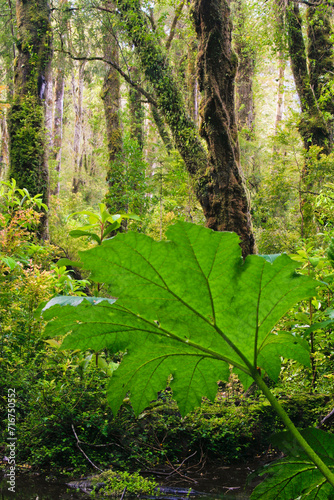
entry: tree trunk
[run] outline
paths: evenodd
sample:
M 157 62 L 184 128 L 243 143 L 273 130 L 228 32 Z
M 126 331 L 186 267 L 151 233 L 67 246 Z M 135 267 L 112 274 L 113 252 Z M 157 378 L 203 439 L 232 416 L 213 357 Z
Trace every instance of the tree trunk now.
M 145 71 L 145 75 L 155 90 L 158 106 L 171 130 L 175 144 L 181 155 L 189 172 L 195 181 L 195 193 L 202 206 L 207 222 L 207 226 L 215 230 L 237 232 L 241 237 L 241 244 L 244 256 L 254 252 L 254 240 L 251 227 L 248 200 L 239 163 L 239 154 L 234 106 L 234 81 L 237 63 L 237 59 L 231 48 L 231 34 L 230 13 L 228 5 L 217 0 L 207 0 L 195 1 L 194 8 L 195 25 L 199 42 L 199 84 L 204 93 L 202 109 L 202 134 L 208 145 L 208 155 L 202 144 L 195 125 L 186 111 L 184 100 L 169 67 L 166 55 L 155 36 L 149 29 L 146 18 L 141 11 L 138 0 L 124 0 L 118 3 L 119 12 Z
M 55 98 L 53 124 L 53 146 L 52 153 L 54 164 L 54 170 L 56 174 L 52 189 L 52 194 L 59 195 L 60 191 L 60 178 L 62 155 L 63 120 L 64 91 L 65 87 L 65 69 L 66 57 L 63 52 L 59 52 L 57 60 L 57 68 L 55 84 Z M 67 33 L 69 29 L 68 16 L 66 12 L 68 8 L 68 0 L 60 0 L 60 9 L 61 7 L 59 22 L 59 35 L 61 43 L 62 47 L 66 41 Z
M 208 161 L 209 171 L 206 175 L 207 181 L 205 203 L 203 207 L 207 222 L 207 226 L 220 231 L 236 231 L 242 238 L 244 254 L 254 253 L 254 246 L 249 209 L 249 202 L 240 165 L 238 137 L 235 110 L 234 92 L 235 88 L 234 81 L 237 68 L 237 58 L 231 47 L 231 30 L 230 9 L 226 0 L 195 0 L 194 7 L 194 20 L 199 43 L 198 67 L 200 88 L 203 92 L 203 97 L 201 113 L 202 119 L 201 134 L 207 142 L 209 156 Z
M 331 24 L 332 7 L 325 5 L 321 5 L 317 7 L 308 7 L 307 12 L 307 37 L 308 41 L 307 48 L 308 63 L 311 87 L 318 102 L 326 88 L 328 89 L 331 84 L 334 63 L 333 38 L 333 32 Z M 330 96 L 323 100 L 324 101 L 318 105 L 323 112 L 334 115 L 334 101 L 331 91 Z M 329 135 L 329 143 L 327 148 L 330 152 L 333 147 L 333 121 L 327 122 L 327 126 Z
M 172 140 L 170 136 L 169 131 L 166 126 L 164 119 L 161 115 L 159 111 L 154 105 L 150 104 L 150 109 L 153 119 L 158 130 L 160 136 L 165 146 L 168 155 L 170 154 L 173 148 Z
M 101 99 L 103 100 L 106 126 L 109 160 L 109 164 L 107 174 L 108 192 L 106 196 L 106 200 L 110 210 L 116 213 L 126 210 L 126 206 L 124 198 L 124 170 L 120 160 L 120 155 L 123 149 L 122 132 L 119 115 L 120 107 L 120 78 L 118 72 L 108 64 L 101 93 Z M 108 18 L 106 18 L 106 32 L 104 35 L 104 57 L 118 64 L 119 62 L 119 51 L 117 43 L 112 33 L 112 28 Z M 112 12 L 115 5 L 111 2 L 107 2 L 108 7 Z
M 188 94 L 187 99 L 188 103 L 188 107 L 190 115 L 195 124 L 199 123 L 198 122 L 199 111 L 198 100 L 198 84 L 196 70 L 196 60 L 197 44 L 193 42 L 189 44 L 188 53 L 187 80 Z
M 279 123 L 283 120 L 284 100 L 284 80 L 285 68 L 286 64 L 281 50 L 278 55 L 279 70 L 278 81 L 277 105 L 276 109 L 275 126 L 275 135 L 277 135 Z
M 56 181 L 56 185 L 52 192 L 52 193 L 59 196 L 60 190 L 60 174 L 61 170 L 62 148 L 63 122 L 63 114 L 64 92 L 65 85 L 64 68 L 60 65 L 57 70 L 57 73 L 55 87 L 55 107 L 54 111 L 53 134 L 53 158 L 55 162 Z
M 48 76 L 48 80 L 46 86 L 44 106 L 45 110 L 45 125 L 47 140 L 47 156 L 49 156 L 52 146 L 53 141 L 52 137 L 53 115 L 53 86 L 52 71 L 50 71 Z
M 51 37 L 50 10 L 46 0 L 17 0 L 16 9 L 18 32 L 17 46 L 18 50 L 17 58 L 15 62 L 14 89 L 13 101 L 8 118 L 8 125 L 10 141 L 10 176 L 15 178 L 19 187 L 28 189 L 31 195 L 42 194 L 43 202 L 48 204 L 48 170 L 46 160 L 46 147 L 45 124 L 43 102 L 45 98 L 51 59 Z M 43 238 L 47 238 L 47 217 L 44 213 L 39 230 L 39 235 Z
M 73 143 L 74 169 L 74 174 L 72 184 L 72 192 L 76 194 L 83 183 L 81 172 L 82 162 L 82 154 L 81 150 L 83 131 L 83 98 L 84 76 L 86 61 L 82 61 L 79 65 L 78 75 L 78 79 L 76 83 L 74 72 L 72 75 L 72 95 L 75 114 L 74 134 Z
M 303 140 L 305 149 L 308 151 L 311 146 L 318 146 L 323 154 L 330 154 L 332 147 L 332 134 L 330 122 L 323 112 L 333 113 L 333 102 L 331 98 L 326 104 L 317 102 L 320 97 L 323 83 L 328 77 L 328 71 L 331 71 L 333 60 L 333 45 L 330 40 L 331 30 L 329 20 L 329 11 L 325 5 L 314 8 L 308 8 L 308 28 L 307 33 L 308 37 L 307 50 L 304 42 L 302 26 L 302 20 L 297 2 L 287 7 L 286 15 L 288 34 L 288 44 L 292 70 L 301 106 L 302 114 L 299 124 L 299 130 Z M 316 179 L 307 159 L 302 172 L 301 186 L 303 193 L 301 197 L 302 223 L 301 231 L 302 237 L 308 237 L 316 231 L 314 220 L 314 214 L 312 192 Z
M 300 13 L 298 4 L 293 2 L 293 6 L 289 4 L 286 15 L 288 31 L 288 44 L 292 70 L 297 91 L 299 96 L 302 113 L 299 125 L 299 130 L 303 140 L 305 149 L 308 150 L 310 146 L 315 145 L 321 147 L 323 153 L 329 154 L 330 150 L 330 135 L 328 127 L 319 107 L 314 91 L 311 85 L 310 75 L 308 69 L 308 64 L 306 50 L 302 29 L 302 19 Z M 312 74 L 316 74 L 315 69 Z
M 255 53 L 254 49 L 244 33 L 245 14 L 241 0 L 235 0 L 235 22 L 236 28 L 234 31 L 234 44 L 236 53 L 238 57 L 238 67 L 236 77 L 236 106 L 238 130 L 245 130 L 246 139 L 249 141 L 254 130 L 255 109 L 253 95 L 253 83 L 255 67 Z
M 129 90 L 129 99 L 130 125 L 130 131 L 132 139 L 136 139 L 141 150 L 143 149 L 144 143 L 144 135 L 143 128 L 144 120 L 145 116 L 143 106 L 141 100 L 141 93 L 136 89 L 131 86 Z M 131 68 L 132 80 L 137 81 L 139 80 L 139 72 L 136 67 Z
M 1 139 L 0 162 L 0 181 L 6 180 L 6 172 L 8 168 L 9 164 L 9 141 L 7 123 L 5 115 L 0 117 L 0 129 Z
M 52 138 L 53 116 L 53 87 L 52 68 L 48 75 L 48 79 L 46 85 L 44 105 L 45 126 L 46 138 L 45 159 L 49 175 L 49 194 L 51 191 L 50 184 L 50 180 L 49 161 L 52 156 L 53 136 Z

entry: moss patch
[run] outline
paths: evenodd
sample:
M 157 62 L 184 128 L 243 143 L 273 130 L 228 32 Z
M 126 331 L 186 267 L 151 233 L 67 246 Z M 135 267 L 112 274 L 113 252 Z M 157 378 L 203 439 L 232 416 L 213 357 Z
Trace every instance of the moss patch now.
M 93 495 L 115 497 L 121 496 L 125 490 L 127 496 L 136 496 L 140 494 L 153 495 L 159 493 L 156 489 L 158 485 L 155 481 L 144 478 L 137 473 L 132 474 L 125 472 L 106 471 L 99 475 L 94 477 L 92 482 L 94 486 Z

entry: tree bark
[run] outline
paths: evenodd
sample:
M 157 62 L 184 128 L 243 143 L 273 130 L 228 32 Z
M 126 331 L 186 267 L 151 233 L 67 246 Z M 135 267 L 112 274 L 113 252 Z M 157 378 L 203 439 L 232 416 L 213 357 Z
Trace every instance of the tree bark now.
M 169 130 L 167 129 L 166 124 L 157 107 L 152 104 L 150 104 L 150 109 L 152 116 L 153 119 L 158 130 L 160 136 L 165 146 L 168 155 L 170 154 L 173 148 L 172 140 L 170 136 Z
M 64 94 L 65 82 L 64 69 L 61 64 L 58 66 L 55 87 L 55 107 L 54 111 L 53 134 L 53 158 L 55 162 L 56 180 L 56 185 L 52 192 L 52 193 L 59 196 L 60 190 L 60 174 L 61 170 L 62 150 L 63 121 L 63 114 Z
M 14 72 L 14 93 L 12 105 L 8 118 L 8 125 L 10 141 L 10 176 L 16 180 L 19 187 L 28 189 L 29 193 L 33 196 L 40 193 L 44 203 L 48 204 L 48 171 L 46 157 L 46 147 L 45 124 L 43 105 L 49 75 L 51 58 L 51 36 L 50 11 L 47 0 L 17 0 L 16 9 L 17 24 L 18 28 L 17 55 Z M 47 218 L 45 213 L 41 219 L 39 234 L 42 238 L 47 238 Z
M 298 4 L 293 2 L 293 4 L 288 6 L 286 14 L 288 33 L 288 44 L 292 70 L 297 91 L 299 96 L 302 114 L 299 124 L 299 130 L 303 140 L 305 149 L 308 150 L 310 146 L 315 145 L 321 147 L 324 154 L 329 154 L 330 150 L 330 135 L 328 127 L 319 107 L 314 90 L 312 88 L 310 76 L 308 69 L 308 63 L 306 49 L 302 29 L 302 19 L 300 13 Z M 317 73 L 314 68 L 311 73 Z
M 144 135 L 143 128 L 144 120 L 145 116 L 143 106 L 141 100 L 141 94 L 138 90 L 131 86 L 130 85 L 129 92 L 129 109 L 131 122 L 130 123 L 130 131 L 132 139 L 136 139 L 141 150 L 143 149 L 144 143 Z M 139 72 L 136 67 L 131 68 L 132 79 L 138 82 L 139 78 Z
M 292 70 L 301 106 L 302 115 L 299 122 L 299 130 L 307 152 L 311 146 L 318 146 L 322 154 L 328 155 L 332 149 L 332 126 L 326 115 L 334 112 L 332 98 L 326 102 L 320 103 L 321 92 L 331 70 L 333 62 L 333 45 L 330 40 L 331 30 L 329 19 L 329 10 L 324 4 L 317 7 L 309 7 L 307 14 L 308 27 L 307 31 L 308 43 L 306 48 L 303 36 L 302 21 L 298 4 L 290 2 L 286 12 L 286 17 L 288 32 L 288 44 Z M 308 161 L 306 159 L 302 172 L 301 185 L 303 193 L 301 201 L 302 221 L 301 233 L 303 237 L 308 237 L 316 231 L 312 196 L 310 193 L 316 180 Z
M 236 77 L 236 107 L 238 130 L 245 130 L 246 139 L 249 141 L 254 130 L 255 108 L 253 94 L 253 83 L 255 67 L 255 53 L 254 49 L 249 41 L 246 37 L 244 32 L 245 14 L 241 0 L 235 0 L 235 22 L 236 28 L 234 31 L 234 45 L 236 53 L 238 57 L 238 67 Z
M 82 61 L 79 65 L 77 83 L 76 81 L 74 73 L 72 73 L 72 94 L 75 117 L 73 145 L 74 167 L 74 172 L 72 184 L 72 192 L 76 194 L 83 183 L 81 170 L 82 164 L 82 153 L 81 149 L 83 133 L 83 98 L 84 76 L 86 61 Z
M 202 119 L 201 134 L 205 139 L 208 145 L 208 161 L 209 171 L 206 175 L 207 182 L 205 202 L 203 207 L 207 222 L 207 226 L 220 231 L 236 231 L 242 238 L 244 254 L 254 253 L 254 244 L 249 209 L 249 202 L 240 165 L 240 160 L 234 96 L 237 65 L 237 58 L 231 47 L 231 30 L 230 9 L 226 0 L 194 0 L 194 20 L 199 44 L 198 67 L 200 88 L 203 92 L 203 97 L 201 113 Z
M 231 48 L 231 34 L 230 13 L 228 5 L 217 0 L 203 0 L 194 2 L 194 18 L 199 44 L 199 82 L 204 94 L 202 110 L 203 122 L 201 132 L 208 144 L 208 154 L 202 144 L 195 125 L 186 111 L 184 100 L 170 69 L 166 55 L 155 36 L 149 29 L 138 0 L 123 0 L 118 3 L 118 11 L 141 61 L 146 77 L 155 90 L 158 106 L 171 130 L 175 144 L 181 155 L 188 171 L 195 181 L 195 193 L 202 206 L 207 222 L 207 226 L 215 230 L 237 232 L 240 236 L 243 256 L 254 252 L 254 240 L 251 226 L 248 200 L 239 163 L 239 153 L 234 106 L 234 81 L 237 63 L 237 59 Z
M 119 114 L 121 103 L 121 96 L 120 92 L 121 86 L 119 74 L 116 69 L 109 65 L 107 65 L 101 94 L 101 98 L 103 102 L 106 125 L 109 162 L 107 174 L 108 192 L 106 196 L 106 200 L 110 210 L 115 213 L 126 210 L 126 205 L 124 202 L 124 170 L 120 160 L 120 155 L 123 149 L 123 134 Z M 105 59 L 112 61 L 119 65 L 119 50 L 116 39 L 113 35 L 110 20 L 106 16 L 105 21 L 105 29 L 103 45 L 104 55 Z M 115 10 L 115 3 L 108 0 L 107 5 L 111 13 Z
M 195 124 L 198 124 L 199 113 L 198 92 L 198 85 L 196 67 L 196 61 L 197 45 L 194 41 L 189 44 L 188 53 L 187 59 L 188 57 L 187 73 L 186 77 L 187 81 L 187 87 L 188 93 L 187 100 L 189 112 L 191 117 Z
M 9 141 L 7 123 L 4 113 L 0 118 L 0 128 L 1 140 L 0 159 L 1 157 L 0 164 L 0 180 L 5 180 L 6 176 L 6 172 L 8 168 L 9 164 Z
M 308 38 L 307 51 L 308 63 L 310 79 L 310 84 L 315 97 L 318 102 L 323 93 L 330 84 L 332 77 L 334 62 L 334 55 L 332 39 L 333 39 L 333 32 L 331 22 L 332 7 L 325 5 L 321 5 L 317 7 L 308 7 L 307 12 L 307 40 Z M 322 111 L 334 115 L 334 100 L 331 92 L 330 96 L 324 99 L 323 103 L 319 103 L 319 106 Z M 328 148 L 330 152 L 333 147 L 333 118 L 331 122 L 327 122 L 329 137 L 329 143 Z
M 284 100 L 284 80 L 285 68 L 286 64 L 281 50 L 278 55 L 279 71 L 278 80 L 277 103 L 276 109 L 275 126 L 275 135 L 277 135 L 279 123 L 283 120 Z
M 53 123 L 53 145 L 52 154 L 56 176 L 55 182 L 52 188 L 52 194 L 59 195 L 60 191 L 60 178 L 62 155 L 63 120 L 64 91 L 65 87 L 65 65 L 66 57 L 63 52 L 58 52 L 57 69 L 55 83 L 55 97 Z M 60 8 L 61 8 L 59 20 L 59 34 L 62 48 L 66 41 L 67 33 L 69 26 L 66 11 L 68 7 L 68 0 L 60 0 Z

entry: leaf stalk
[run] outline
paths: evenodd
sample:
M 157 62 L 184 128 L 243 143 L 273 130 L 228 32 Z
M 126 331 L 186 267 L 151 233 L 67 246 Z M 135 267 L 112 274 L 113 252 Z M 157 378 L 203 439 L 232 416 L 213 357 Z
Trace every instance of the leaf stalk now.
M 305 452 L 310 459 L 316 466 L 331 485 L 334 487 L 334 475 L 331 471 L 327 466 L 315 452 L 312 448 L 299 432 L 285 411 L 279 403 L 268 387 L 265 383 L 260 375 L 256 371 L 252 373 L 252 377 L 266 397 L 287 428 Z

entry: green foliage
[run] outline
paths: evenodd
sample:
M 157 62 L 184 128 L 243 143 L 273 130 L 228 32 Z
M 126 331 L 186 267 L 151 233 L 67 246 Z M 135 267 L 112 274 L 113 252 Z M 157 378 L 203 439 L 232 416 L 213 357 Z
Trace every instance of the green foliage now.
M 125 134 L 123 141 L 123 145 L 122 152 L 118 153 L 116 159 L 110 167 L 107 175 L 108 187 L 108 191 L 105 200 L 111 212 L 125 212 L 141 215 L 145 214 L 147 208 L 146 187 L 147 182 L 145 176 L 147 165 L 143 157 L 143 153 L 137 141 Z
M 8 213 L 24 206 L 26 208 L 35 206 L 39 209 L 43 208 L 46 212 L 48 208 L 42 201 L 42 194 L 37 194 L 32 197 L 27 189 L 25 188 L 22 189 L 18 188 L 15 179 L 11 179 L 11 182 L 6 182 L 4 181 L 0 183 L 0 196 L 2 208 L 4 210 Z
M 188 173 L 185 169 L 184 163 L 177 151 L 171 151 L 169 155 L 163 154 L 158 154 L 155 150 L 152 159 L 156 165 L 152 176 L 147 181 L 147 186 L 150 193 L 150 203 L 147 214 L 143 219 L 143 232 L 157 240 L 164 238 L 169 225 L 178 221 L 190 221 L 199 224 L 204 224 L 204 217 L 200 206 L 196 199 L 193 190 L 192 182 Z
M 282 355 L 308 364 L 306 345 L 285 332 L 273 334 L 272 329 L 284 313 L 298 300 L 312 296 L 315 291 L 316 282 L 308 277 L 295 274 L 296 264 L 286 255 L 270 258 L 249 255 L 243 263 L 237 236 L 232 233 L 215 233 L 198 226 L 180 223 L 168 230 L 169 241 L 157 243 L 143 236 L 129 233 L 82 254 L 84 265 L 92 270 L 92 279 L 103 280 L 113 287 L 113 292 L 120 299 L 114 304 L 99 301 L 93 308 L 87 303 L 61 309 L 61 303 L 50 309 L 56 302 L 56 298 L 44 308 L 46 319 L 52 319 L 48 331 L 53 334 L 71 332 L 64 339 L 63 348 L 89 348 L 100 349 L 107 346 L 116 350 L 127 348 L 127 352 L 120 366 L 111 379 L 108 398 L 114 412 L 118 410 L 125 396 L 129 391 L 135 412 L 139 413 L 166 383 L 168 379 L 182 415 L 200 404 L 203 396 L 214 399 L 217 378 L 228 380 L 228 364 L 232 364 L 246 388 L 253 378 L 299 443 L 307 456 L 332 485 L 334 476 L 316 452 L 299 433 L 258 374 L 259 367 L 264 369 L 274 380 L 278 378 Z
M 131 218 L 131 216 L 118 214 L 112 216 L 104 203 L 99 203 L 99 215 L 90 211 L 85 210 L 71 214 L 71 217 L 78 215 L 84 216 L 85 220 L 85 225 L 74 230 L 70 231 L 69 235 L 74 238 L 87 237 L 91 240 L 93 240 L 100 245 L 105 238 L 115 231 L 120 228 L 121 224 L 123 218 Z
M 59 353 L 43 342 L 44 325 L 36 311 L 40 303 L 49 300 L 54 294 L 83 294 L 82 287 L 87 284 L 73 279 L 65 269 L 57 267 L 51 262 L 57 258 L 56 249 L 48 243 L 43 245 L 36 241 L 32 229 L 38 225 L 40 214 L 34 210 L 42 207 L 41 196 L 31 197 L 27 189 L 17 189 L 15 181 L 3 183 L 0 201 L 1 206 L 0 225 L 1 256 L 0 263 L 0 370 L 0 420 L 6 422 L 6 395 L 9 387 L 15 388 L 17 397 L 17 419 L 20 436 L 20 450 L 17 458 L 21 463 L 26 460 L 35 465 L 44 466 L 51 463 L 61 463 L 60 457 L 73 447 L 72 439 L 68 439 L 70 424 L 74 417 L 67 419 L 70 412 L 71 404 L 76 405 L 82 400 L 82 414 L 88 404 L 83 392 L 81 372 L 85 371 L 84 362 L 78 352 L 71 357 Z M 2 426 L 0 438 L 4 444 L 6 439 L 5 433 L 6 426 Z M 68 375 L 72 368 L 77 376 L 69 380 Z M 101 382 L 97 384 L 100 393 Z
M 11 145 L 10 154 L 11 162 L 10 175 L 16 180 L 20 187 L 26 187 L 33 197 L 41 192 L 43 201 L 47 203 L 47 194 L 48 186 L 47 173 L 44 166 L 45 135 L 43 109 L 42 103 L 38 97 L 28 93 L 20 98 L 18 95 L 11 108 L 8 120 L 9 134 L 11 138 Z M 37 76 L 35 86 L 37 81 Z
M 292 435 L 287 432 L 283 432 L 275 435 L 272 441 L 276 445 L 288 455 L 284 458 L 276 461 L 263 468 L 261 474 L 268 474 L 264 481 L 256 487 L 251 496 L 251 500 L 273 500 L 279 498 L 301 498 L 326 500 L 330 500 L 334 498 L 334 494 L 333 487 L 326 480 L 298 444 Z M 319 429 L 306 429 L 301 432 L 303 436 L 328 466 L 332 470 L 334 470 L 334 435 L 329 434 Z
M 44 311 L 45 319 L 60 316 L 48 325 L 51 335 L 73 331 L 64 341 L 64 348 L 92 348 L 99 350 L 107 345 L 115 350 L 129 348 L 129 352 L 125 357 L 113 381 L 111 403 L 114 411 L 119 407 L 126 393 L 130 390 L 135 412 L 141 411 L 165 384 L 170 373 L 174 376 L 170 384 L 183 414 L 199 404 L 203 395 L 213 399 L 216 392 L 216 379 L 228 379 L 228 363 L 234 364 L 245 385 L 259 365 L 276 378 L 279 372 L 281 355 L 285 352 L 303 362 L 307 362 L 307 353 L 303 345 L 287 334 L 277 335 L 269 333 L 274 325 L 294 302 L 314 293 L 315 282 L 306 277 L 294 274 L 296 264 L 285 255 L 278 257 L 272 265 L 259 256 L 249 256 L 243 264 L 237 236 L 231 233 L 216 233 L 191 224 L 179 223 L 168 230 L 170 241 L 158 243 L 142 235 L 136 234 L 119 235 L 116 239 L 80 255 L 85 267 L 92 270 L 92 280 L 102 280 L 112 286 L 112 293 L 120 298 L 114 306 L 102 301 L 93 308 L 83 302 L 74 309 L 68 306 L 62 311 L 59 307 Z M 268 362 L 267 353 L 272 357 L 275 350 L 278 363 Z M 103 326 L 100 318 L 108 316 L 108 324 Z M 97 324 L 92 337 L 91 321 Z M 75 325 L 75 318 L 80 316 L 80 324 Z M 183 393 L 187 386 L 187 398 Z

